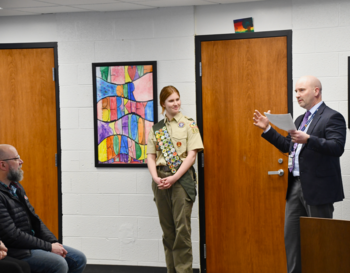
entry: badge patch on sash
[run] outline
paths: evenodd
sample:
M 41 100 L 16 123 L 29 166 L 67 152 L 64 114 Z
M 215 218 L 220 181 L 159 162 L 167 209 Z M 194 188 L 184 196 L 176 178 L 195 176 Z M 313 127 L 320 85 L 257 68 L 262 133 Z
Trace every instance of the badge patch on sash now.
M 181 161 L 179 157 L 175 151 L 173 144 L 167 130 L 166 125 L 162 128 L 155 132 L 156 137 L 158 142 L 157 144 L 162 150 L 163 155 L 167 164 L 171 170 L 172 173 L 175 174 L 177 170 L 176 169 L 181 163 Z M 180 143 L 180 147 L 181 145 L 181 141 L 176 144 Z

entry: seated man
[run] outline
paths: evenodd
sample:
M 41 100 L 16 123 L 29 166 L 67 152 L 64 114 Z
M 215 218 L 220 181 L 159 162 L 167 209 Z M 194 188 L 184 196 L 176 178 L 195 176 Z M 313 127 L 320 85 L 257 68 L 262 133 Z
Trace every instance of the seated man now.
M 33 272 L 48 272 L 52 273 L 71 272 L 78 273 L 83 272 L 86 264 L 86 258 L 83 253 L 75 249 L 61 245 L 52 233 L 35 213 L 34 209 L 30 203 L 23 188 L 19 182 L 23 177 L 23 172 L 21 169 L 23 162 L 13 146 L 5 144 L 0 144 L 0 237 L 6 245 L 8 249 L 8 256 L 19 259 L 27 262 Z

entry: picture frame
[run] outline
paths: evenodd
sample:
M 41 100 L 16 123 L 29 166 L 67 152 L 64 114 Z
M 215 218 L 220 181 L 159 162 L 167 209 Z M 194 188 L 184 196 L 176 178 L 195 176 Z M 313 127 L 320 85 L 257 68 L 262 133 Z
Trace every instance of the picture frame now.
M 157 99 L 157 61 L 136 61 L 134 62 L 122 62 L 92 63 L 93 87 L 94 134 L 95 167 L 147 167 L 147 144 L 148 134 L 154 124 L 158 122 Z
M 348 127 L 350 130 L 350 56 L 348 56 Z

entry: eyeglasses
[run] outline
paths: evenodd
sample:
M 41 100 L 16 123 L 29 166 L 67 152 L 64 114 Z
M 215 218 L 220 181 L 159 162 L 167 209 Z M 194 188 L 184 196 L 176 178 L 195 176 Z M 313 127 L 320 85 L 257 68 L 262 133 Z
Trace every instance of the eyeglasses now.
M 19 157 L 7 159 L 1 160 L 0 161 L 4 161 L 15 160 L 16 161 L 21 159 L 19 155 L 17 156 Z

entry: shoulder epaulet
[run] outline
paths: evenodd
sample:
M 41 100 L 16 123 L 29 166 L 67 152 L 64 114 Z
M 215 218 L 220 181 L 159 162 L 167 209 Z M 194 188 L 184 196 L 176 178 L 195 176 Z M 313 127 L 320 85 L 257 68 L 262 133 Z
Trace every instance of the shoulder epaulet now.
M 193 119 L 186 116 L 184 116 L 185 118 L 191 121 L 195 121 Z
M 162 128 L 163 128 L 164 124 L 164 119 L 162 119 L 162 120 L 152 126 L 152 128 L 154 132 Z

